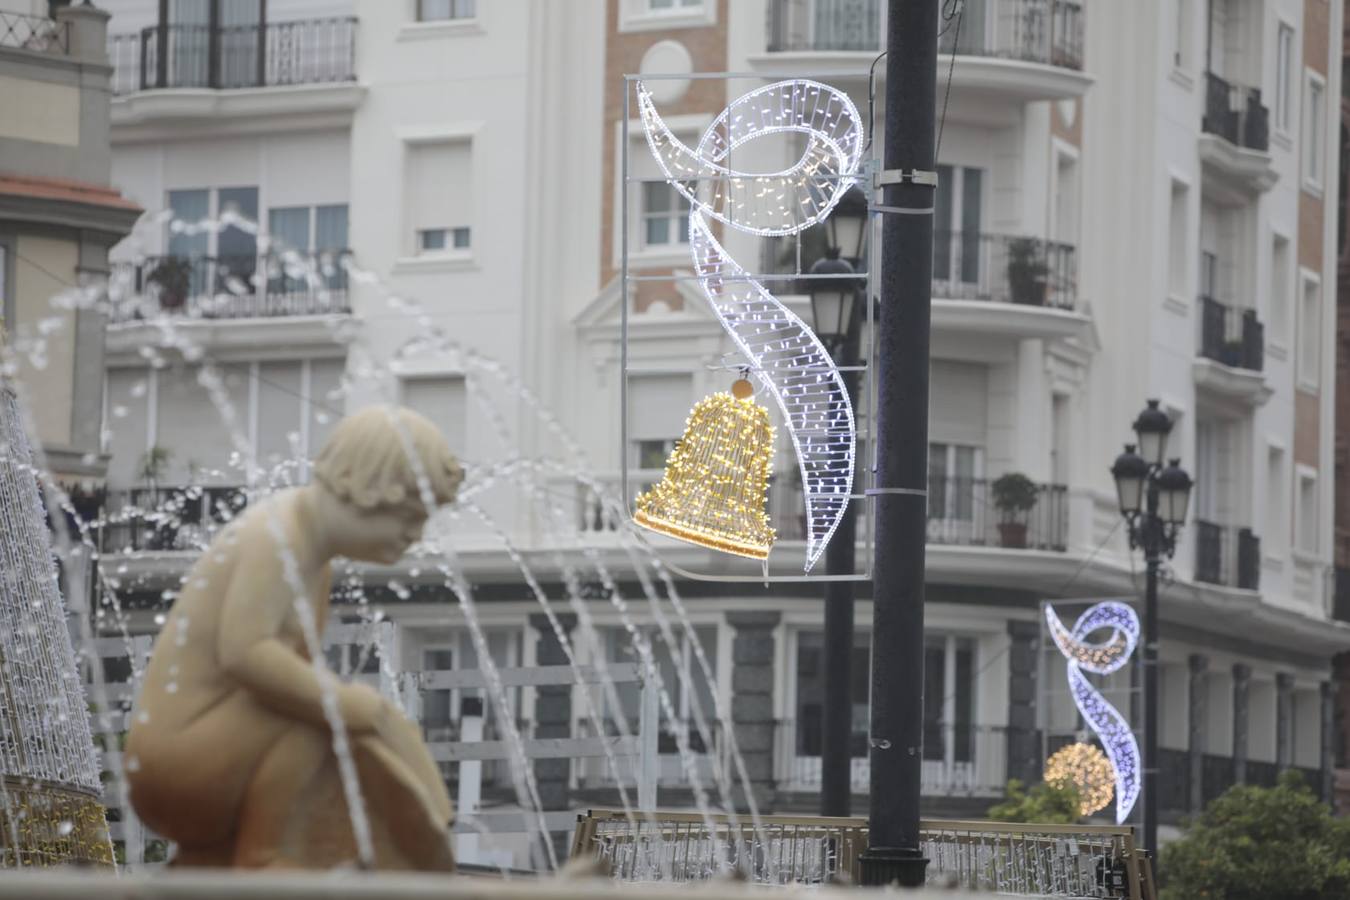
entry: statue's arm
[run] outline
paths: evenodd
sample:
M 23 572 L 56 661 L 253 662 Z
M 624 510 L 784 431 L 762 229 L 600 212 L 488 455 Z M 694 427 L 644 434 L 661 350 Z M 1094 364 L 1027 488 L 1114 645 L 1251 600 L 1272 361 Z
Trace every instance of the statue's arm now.
M 258 702 L 283 716 L 298 719 L 321 728 L 329 727 L 322 705 L 324 689 L 335 691 L 339 709 L 348 728 L 358 732 L 375 728 L 382 701 L 377 693 L 363 685 L 342 683 L 330 672 L 324 671 L 325 687 L 313 665 L 279 638 L 282 624 L 294 603 L 294 593 L 283 574 L 277 549 L 267 534 L 242 534 L 239 538 L 237 565 L 223 597 L 217 646 L 219 662 L 224 672 L 250 691 Z

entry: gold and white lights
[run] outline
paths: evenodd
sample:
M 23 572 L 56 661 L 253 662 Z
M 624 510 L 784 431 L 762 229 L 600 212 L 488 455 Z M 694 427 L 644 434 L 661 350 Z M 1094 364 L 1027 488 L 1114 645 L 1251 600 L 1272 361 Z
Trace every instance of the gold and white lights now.
M 1077 791 L 1080 803 L 1080 815 L 1087 817 L 1105 808 L 1114 797 L 1115 771 L 1105 754 L 1092 744 L 1077 742 L 1063 747 L 1050 756 L 1045 765 L 1044 780 L 1047 784 L 1056 785 L 1072 784 Z
M 853 485 L 856 432 L 852 406 L 835 363 L 811 329 L 729 256 L 713 234 L 709 218 L 754 236 L 792 235 L 826 219 L 842 197 L 856 183 L 865 141 L 861 118 L 846 93 L 809 80 L 788 80 L 761 87 L 736 98 L 708 127 L 693 150 L 680 142 L 662 121 L 644 84 L 637 83 L 639 108 L 649 145 L 668 182 L 690 202 L 690 245 L 697 275 L 718 319 L 782 414 L 801 469 L 806 517 L 806 571 L 821 557 L 850 499 Z M 758 138 L 784 133 L 805 135 L 805 150 L 793 166 L 770 174 L 749 174 L 730 167 L 732 152 Z

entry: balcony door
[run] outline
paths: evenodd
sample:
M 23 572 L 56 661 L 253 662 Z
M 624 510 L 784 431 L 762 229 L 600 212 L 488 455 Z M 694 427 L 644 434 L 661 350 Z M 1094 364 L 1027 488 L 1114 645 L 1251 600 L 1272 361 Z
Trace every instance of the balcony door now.
M 254 86 L 260 83 L 260 60 L 263 52 L 260 27 L 265 20 L 265 0 L 173 0 L 168 10 L 167 47 L 172 85 L 180 87 L 208 87 L 231 88 Z
M 949 635 L 931 635 L 925 639 L 923 782 L 926 792 L 942 794 L 967 792 L 975 786 L 976 727 L 974 721 L 974 687 L 975 649 L 973 639 Z
M 928 474 L 929 489 L 928 538 L 929 542 L 963 544 L 978 543 L 984 534 L 987 521 L 982 477 L 984 464 L 982 447 L 950 443 L 930 443 Z
M 935 297 L 976 299 L 988 291 L 982 290 L 981 230 L 985 171 L 979 168 L 938 165 L 939 181 L 935 205 L 933 293 Z

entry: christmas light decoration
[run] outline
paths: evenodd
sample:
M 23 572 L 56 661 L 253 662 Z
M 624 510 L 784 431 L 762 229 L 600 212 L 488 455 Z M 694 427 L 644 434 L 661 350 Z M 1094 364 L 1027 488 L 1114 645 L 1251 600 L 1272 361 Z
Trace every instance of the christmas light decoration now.
M 1090 744 L 1078 742 L 1066 746 L 1052 754 L 1046 762 L 1044 772 L 1044 779 L 1047 784 L 1057 785 L 1072 784 L 1078 793 L 1080 801 L 1080 814 L 1086 817 L 1104 809 L 1114 797 L 1115 771 L 1107 757 L 1096 747 Z
M 1117 824 L 1123 824 L 1128 818 L 1140 791 L 1140 754 L 1137 742 L 1126 720 L 1083 675 L 1083 669 L 1098 675 L 1107 675 L 1120 669 L 1126 664 L 1138 643 L 1139 623 L 1136 613 L 1128 605 L 1115 601 L 1104 601 L 1091 607 L 1080 616 L 1071 631 L 1064 626 L 1052 605 L 1046 603 L 1045 614 L 1051 637 L 1066 659 L 1070 692 L 1079 711 L 1100 740 L 1114 772 Z M 1112 633 L 1106 642 L 1094 643 L 1087 640 L 1088 635 L 1109 628 Z
M 750 383 L 742 380 L 733 389 L 737 394 L 716 393 L 698 402 L 690 413 L 684 434 L 667 462 L 662 480 L 637 498 L 635 521 L 647 528 L 692 543 L 725 552 L 762 560 L 766 559 L 775 538 L 765 510 L 773 447 L 773 430 L 767 410 L 754 401 Z
M 80 864 L 112 866 L 112 848 L 101 802 L 100 764 L 91 736 L 86 699 L 69 632 L 32 455 L 16 398 L 0 379 L 0 868 Z
M 649 145 L 668 182 L 690 202 L 690 245 L 697 275 L 717 317 L 781 411 L 801 469 L 806 516 L 806 571 L 810 572 L 835 530 L 852 493 L 857 433 L 852 407 L 837 367 L 813 331 L 725 252 L 710 228 L 709 217 L 746 233 L 763 236 L 795 234 L 824 220 L 855 182 L 865 142 L 860 115 L 846 93 L 810 80 L 788 80 L 758 88 L 735 99 L 705 131 L 693 150 L 679 141 L 661 119 L 644 84 L 637 82 L 639 109 Z M 733 151 L 758 138 L 786 132 L 806 135 L 806 147 L 800 159 L 786 170 L 764 174 L 744 173 L 728 166 Z

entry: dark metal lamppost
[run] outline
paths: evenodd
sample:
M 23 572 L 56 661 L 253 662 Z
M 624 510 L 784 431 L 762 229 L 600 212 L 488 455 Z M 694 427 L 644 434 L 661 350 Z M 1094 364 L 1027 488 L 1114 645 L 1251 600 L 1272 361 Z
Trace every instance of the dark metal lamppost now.
M 1147 570 L 1144 619 L 1143 686 L 1144 690 L 1143 807 L 1143 846 L 1151 851 L 1157 851 L 1158 669 L 1158 575 L 1162 560 L 1174 555 L 1178 531 L 1185 524 L 1192 480 L 1174 457 L 1164 465 L 1167 441 L 1173 423 L 1156 400 L 1150 400 L 1133 424 L 1138 444 L 1127 444 L 1110 469 L 1116 484 L 1121 512 L 1127 523 L 1131 549 L 1143 549 Z
M 839 368 L 851 402 L 856 406 L 862 300 L 866 293 L 866 283 L 858 271 L 865 268 L 866 200 L 856 189 L 846 194 L 826 224 L 828 245 L 823 256 L 811 266 L 808 280 L 815 331 Z M 854 593 L 852 581 L 828 581 L 825 592 L 823 663 L 823 704 L 821 724 L 822 787 L 820 813 L 826 816 L 850 816 L 851 787 L 850 783 L 852 730 L 851 663 L 854 638 Z M 856 529 L 856 500 L 848 505 L 826 551 L 826 574 L 843 577 L 854 573 Z M 841 246 L 853 252 L 852 259 L 841 257 Z M 858 453 L 857 460 L 866 459 L 866 453 Z

